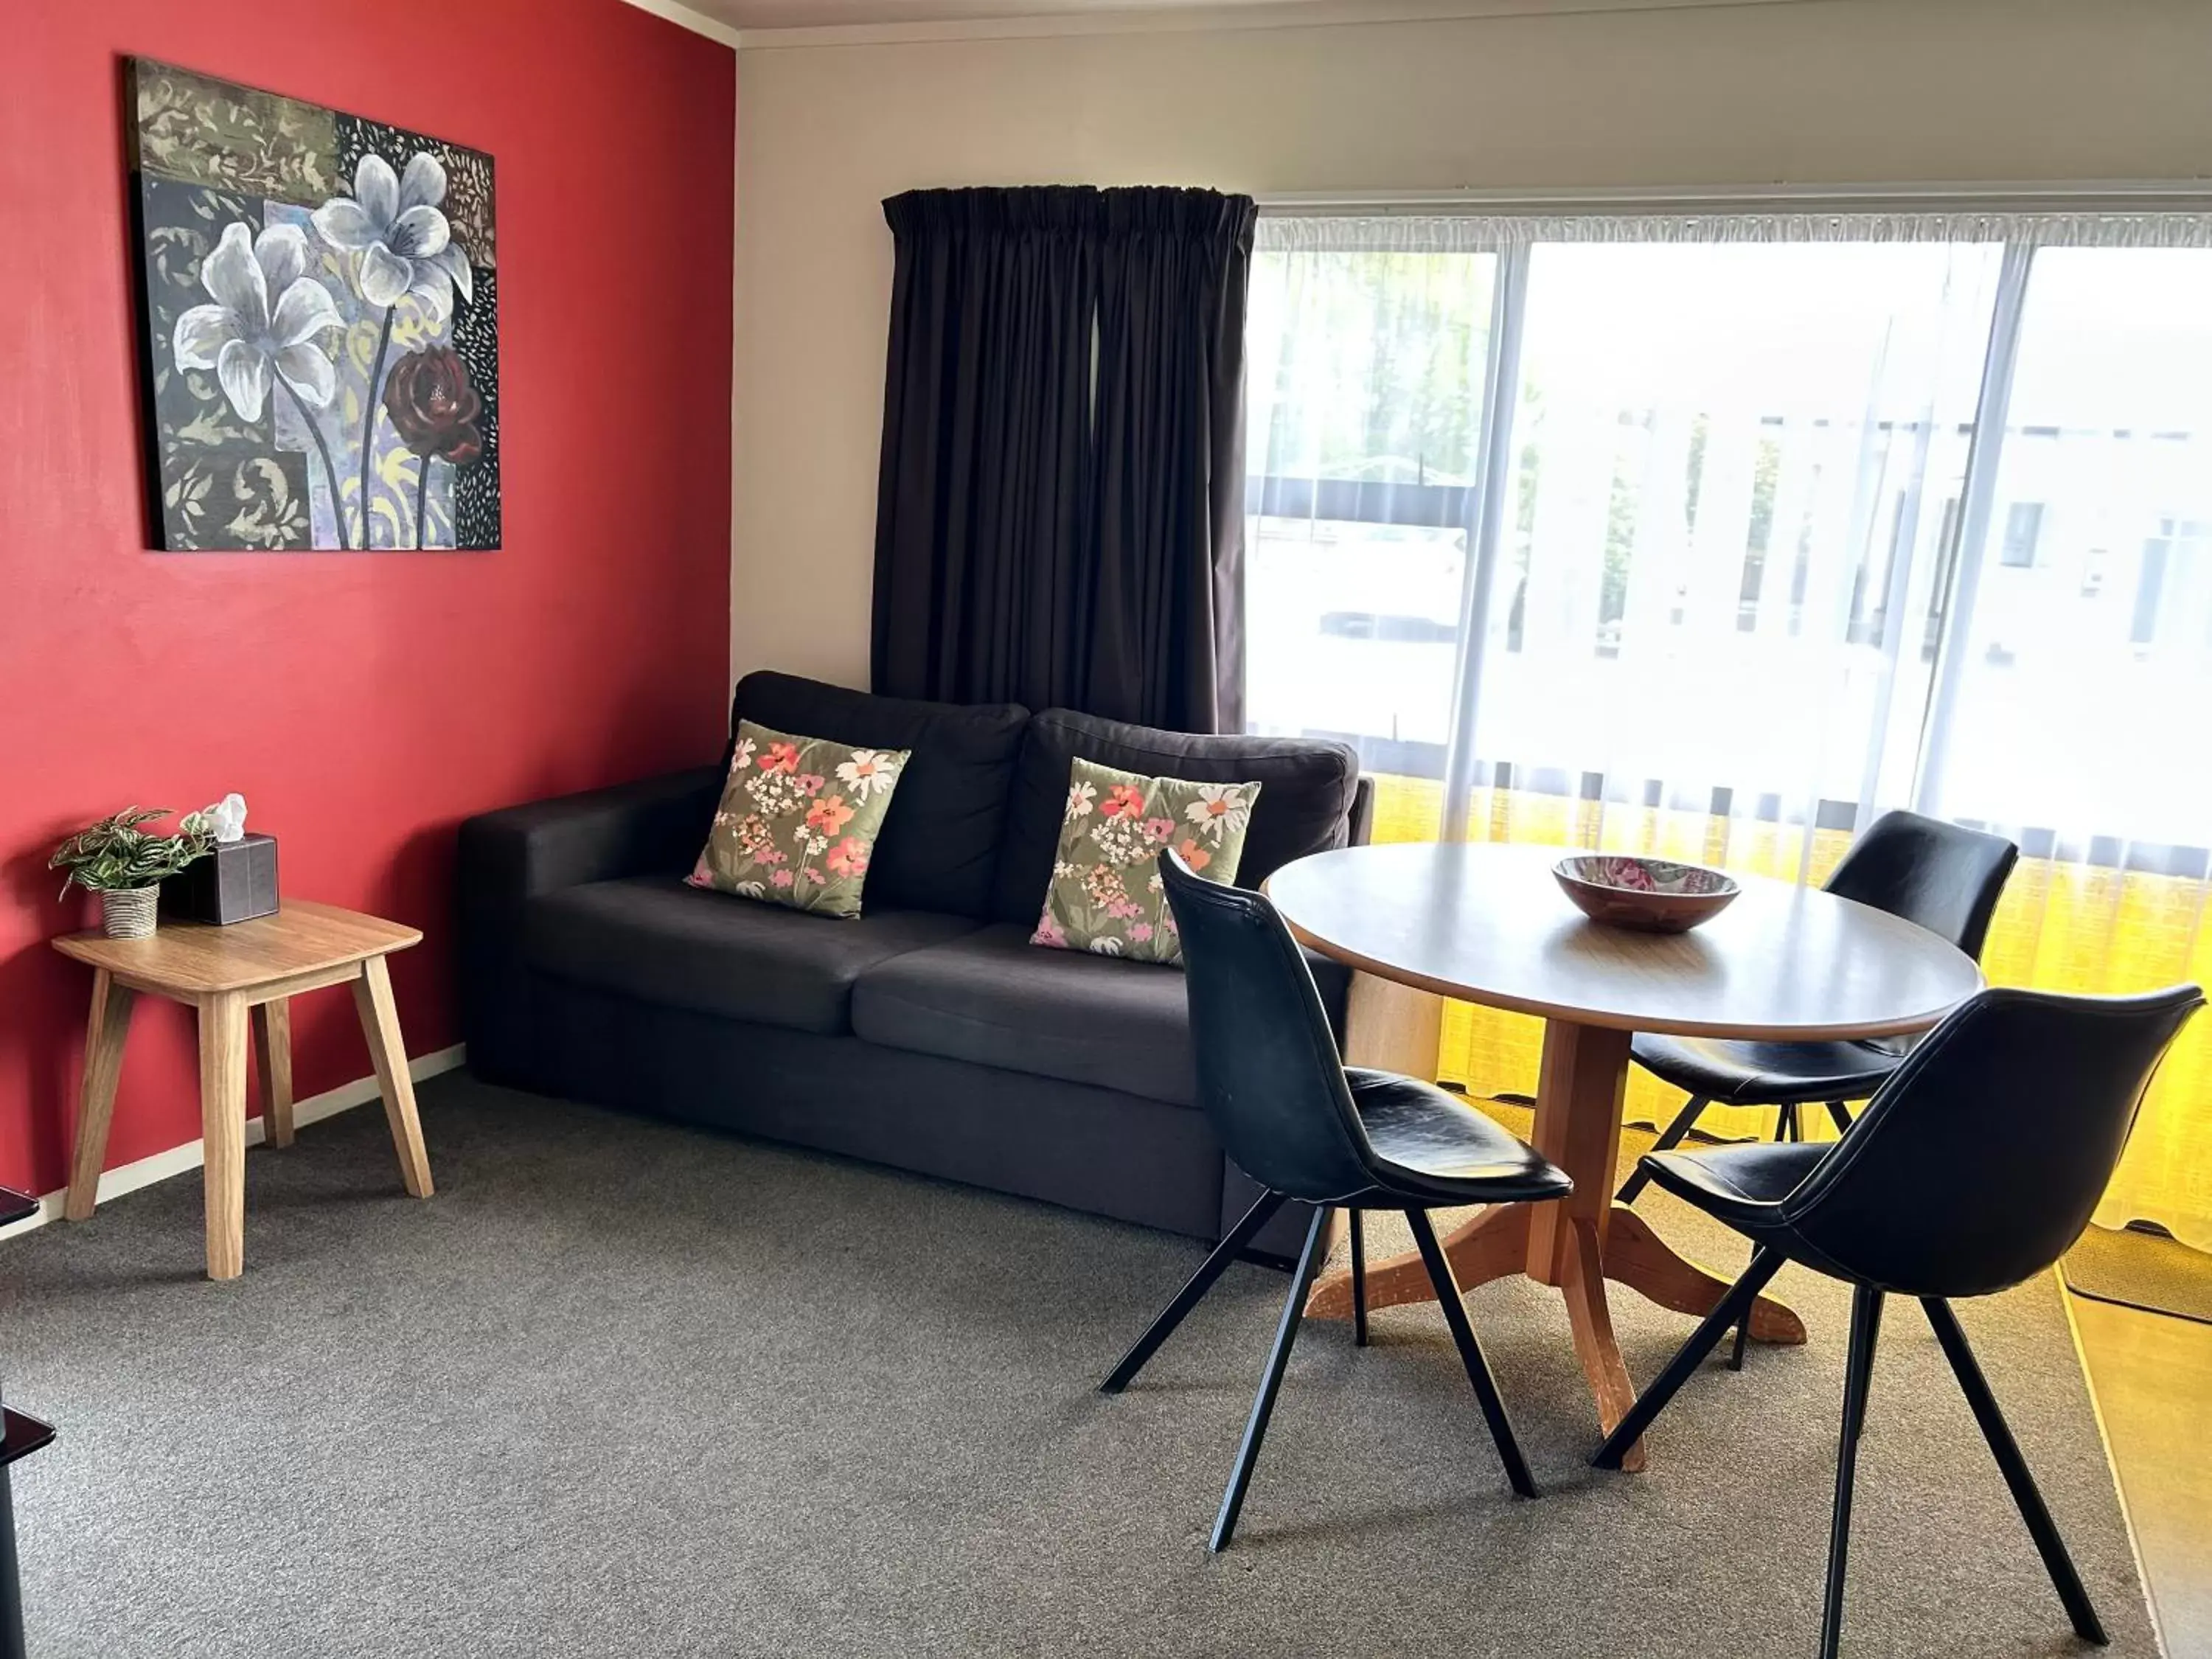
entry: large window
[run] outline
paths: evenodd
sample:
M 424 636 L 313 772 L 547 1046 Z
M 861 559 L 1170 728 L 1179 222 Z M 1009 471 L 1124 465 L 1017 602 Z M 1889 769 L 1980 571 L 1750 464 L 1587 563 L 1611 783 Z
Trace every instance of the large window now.
M 1255 730 L 1347 738 L 1377 779 L 1380 837 L 1505 837 L 1656 853 L 1816 882 L 1875 814 L 1898 805 L 2003 830 L 2024 848 L 1984 959 L 1995 981 L 2118 992 L 2212 975 L 2212 772 L 2202 733 L 2212 708 L 2212 216 L 1975 214 L 1696 218 L 1263 217 L 1254 270 L 1249 362 L 1248 714 Z M 2169 1057 L 2101 1219 L 2150 1217 L 2211 1248 L 2212 1023 Z M 1537 1032 L 1525 1018 L 1457 1006 L 1447 1014 L 1439 1072 L 1482 1091 L 1534 1086 Z M 1658 1121 L 1679 1103 L 1636 1078 L 1630 1112 Z M 1701 1124 L 1727 1134 L 1759 1132 L 1755 1116 L 1710 1111 Z
M 2054 843 L 2086 837 L 2183 849 L 2212 842 L 2212 769 L 2190 763 L 2172 742 L 2176 711 L 2212 709 L 2212 247 L 2073 244 L 2194 240 L 2180 220 L 1978 216 L 1967 224 L 1923 217 L 1588 221 L 1328 216 L 1263 218 L 1250 307 L 1247 709 L 1254 730 L 1347 738 L 1386 779 L 1398 834 L 1459 834 L 1534 802 L 1554 802 L 1554 822 L 1650 823 L 1655 813 L 1782 831 L 1808 872 L 1819 830 L 1848 832 L 1891 805 L 2002 825 Z

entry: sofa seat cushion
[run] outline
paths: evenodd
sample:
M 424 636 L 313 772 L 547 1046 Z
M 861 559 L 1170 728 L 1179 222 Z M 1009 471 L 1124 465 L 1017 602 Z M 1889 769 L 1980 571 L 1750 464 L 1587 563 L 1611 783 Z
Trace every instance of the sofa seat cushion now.
M 1032 945 L 1025 926 L 1006 922 L 888 960 L 865 971 L 853 995 L 854 1033 L 872 1043 L 1033 1075 L 1106 1087 L 1173 1104 L 1194 1107 L 1196 1085 L 1184 973 L 1178 968 Z M 1349 984 L 1348 969 L 1307 953 L 1322 1000 L 1340 1036 Z
M 527 965 L 561 978 L 654 1004 L 834 1036 L 849 1031 L 852 988 L 864 971 L 905 953 L 954 939 L 978 926 L 967 918 L 934 913 L 872 908 L 857 920 L 812 915 L 693 888 L 672 875 L 608 881 L 566 889 L 529 901 L 522 916 L 522 954 Z
M 863 975 L 853 997 L 854 1033 L 881 1046 L 962 1060 L 1010 1071 L 1099 1085 L 1183 1106 L 1194 1103 L 1195 1079 L 1183 973 L 1177 968 L 1031 945 L 1027 927 L 998 923 L 961 939 L 879 963 Z

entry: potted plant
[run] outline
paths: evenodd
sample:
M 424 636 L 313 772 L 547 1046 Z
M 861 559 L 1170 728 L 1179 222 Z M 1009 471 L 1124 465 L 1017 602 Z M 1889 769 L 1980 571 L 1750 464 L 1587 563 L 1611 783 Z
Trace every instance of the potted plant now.
M 72 884 L 100 895 L 103 933 L 113 939 L 142 939 L 155 933 L 160 883 L 207 854 L 213 843 L 213 831 L 204 812 L 190 813 L 181 819 L 175 835 L 149 835 L 139 826 L 167 815 L 170 809 L 139 809 L 134 805 L 69 836 L 52 854 L 48 867 L 68 871 L 63 893 Z

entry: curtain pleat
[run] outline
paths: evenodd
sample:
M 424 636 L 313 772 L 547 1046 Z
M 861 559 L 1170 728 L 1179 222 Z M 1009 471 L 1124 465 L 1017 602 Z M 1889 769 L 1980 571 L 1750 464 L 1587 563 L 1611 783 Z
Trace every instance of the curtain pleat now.
M 1098 276 L 1096 191 L 1077 187 L 909 191 L 884 204 L 896 252 L 878 492 L 872 659 L 873 687 L 882 693 L 960 702 L 1064 705 L 1084 685 L 1091 586 L 1087 511 L 1091 349 Z
M 1195 732 L 1241 728 L 1243 475 L 1240 431 L 1245 299 L 1255 208 L 1250 199 L 1197 190 L 1133 189 L 1103 192 L 1095 518 L 1098 539 L 1095 622 L 1085 708 L 1100 714 Z
M 1180 730 L 1210 731 L 1239 714 L 1242 472 L 1239 434 L 1245 289 L 1255 209 L 1249 198 L 1198 190 L 1027 187 L 912 191 L 884 203 L 896 256 L 878 492 L 872 661 L 874 689 L 890 695 L 1066 707 Z

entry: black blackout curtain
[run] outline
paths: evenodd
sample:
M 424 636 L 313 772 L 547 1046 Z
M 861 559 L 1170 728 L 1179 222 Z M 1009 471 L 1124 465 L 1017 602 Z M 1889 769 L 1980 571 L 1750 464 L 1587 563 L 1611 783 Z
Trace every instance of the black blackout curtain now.
M 1196 190 L 1036 187 L 911 191 L 884 203 L 896 254 L 877 526 L 872 644 L 873 689 L 890 695 L 1057 706 L 1197 732 L 1241 727 L 1242 381 L 1244 313 L 1255 209 L 1250 198 Z

